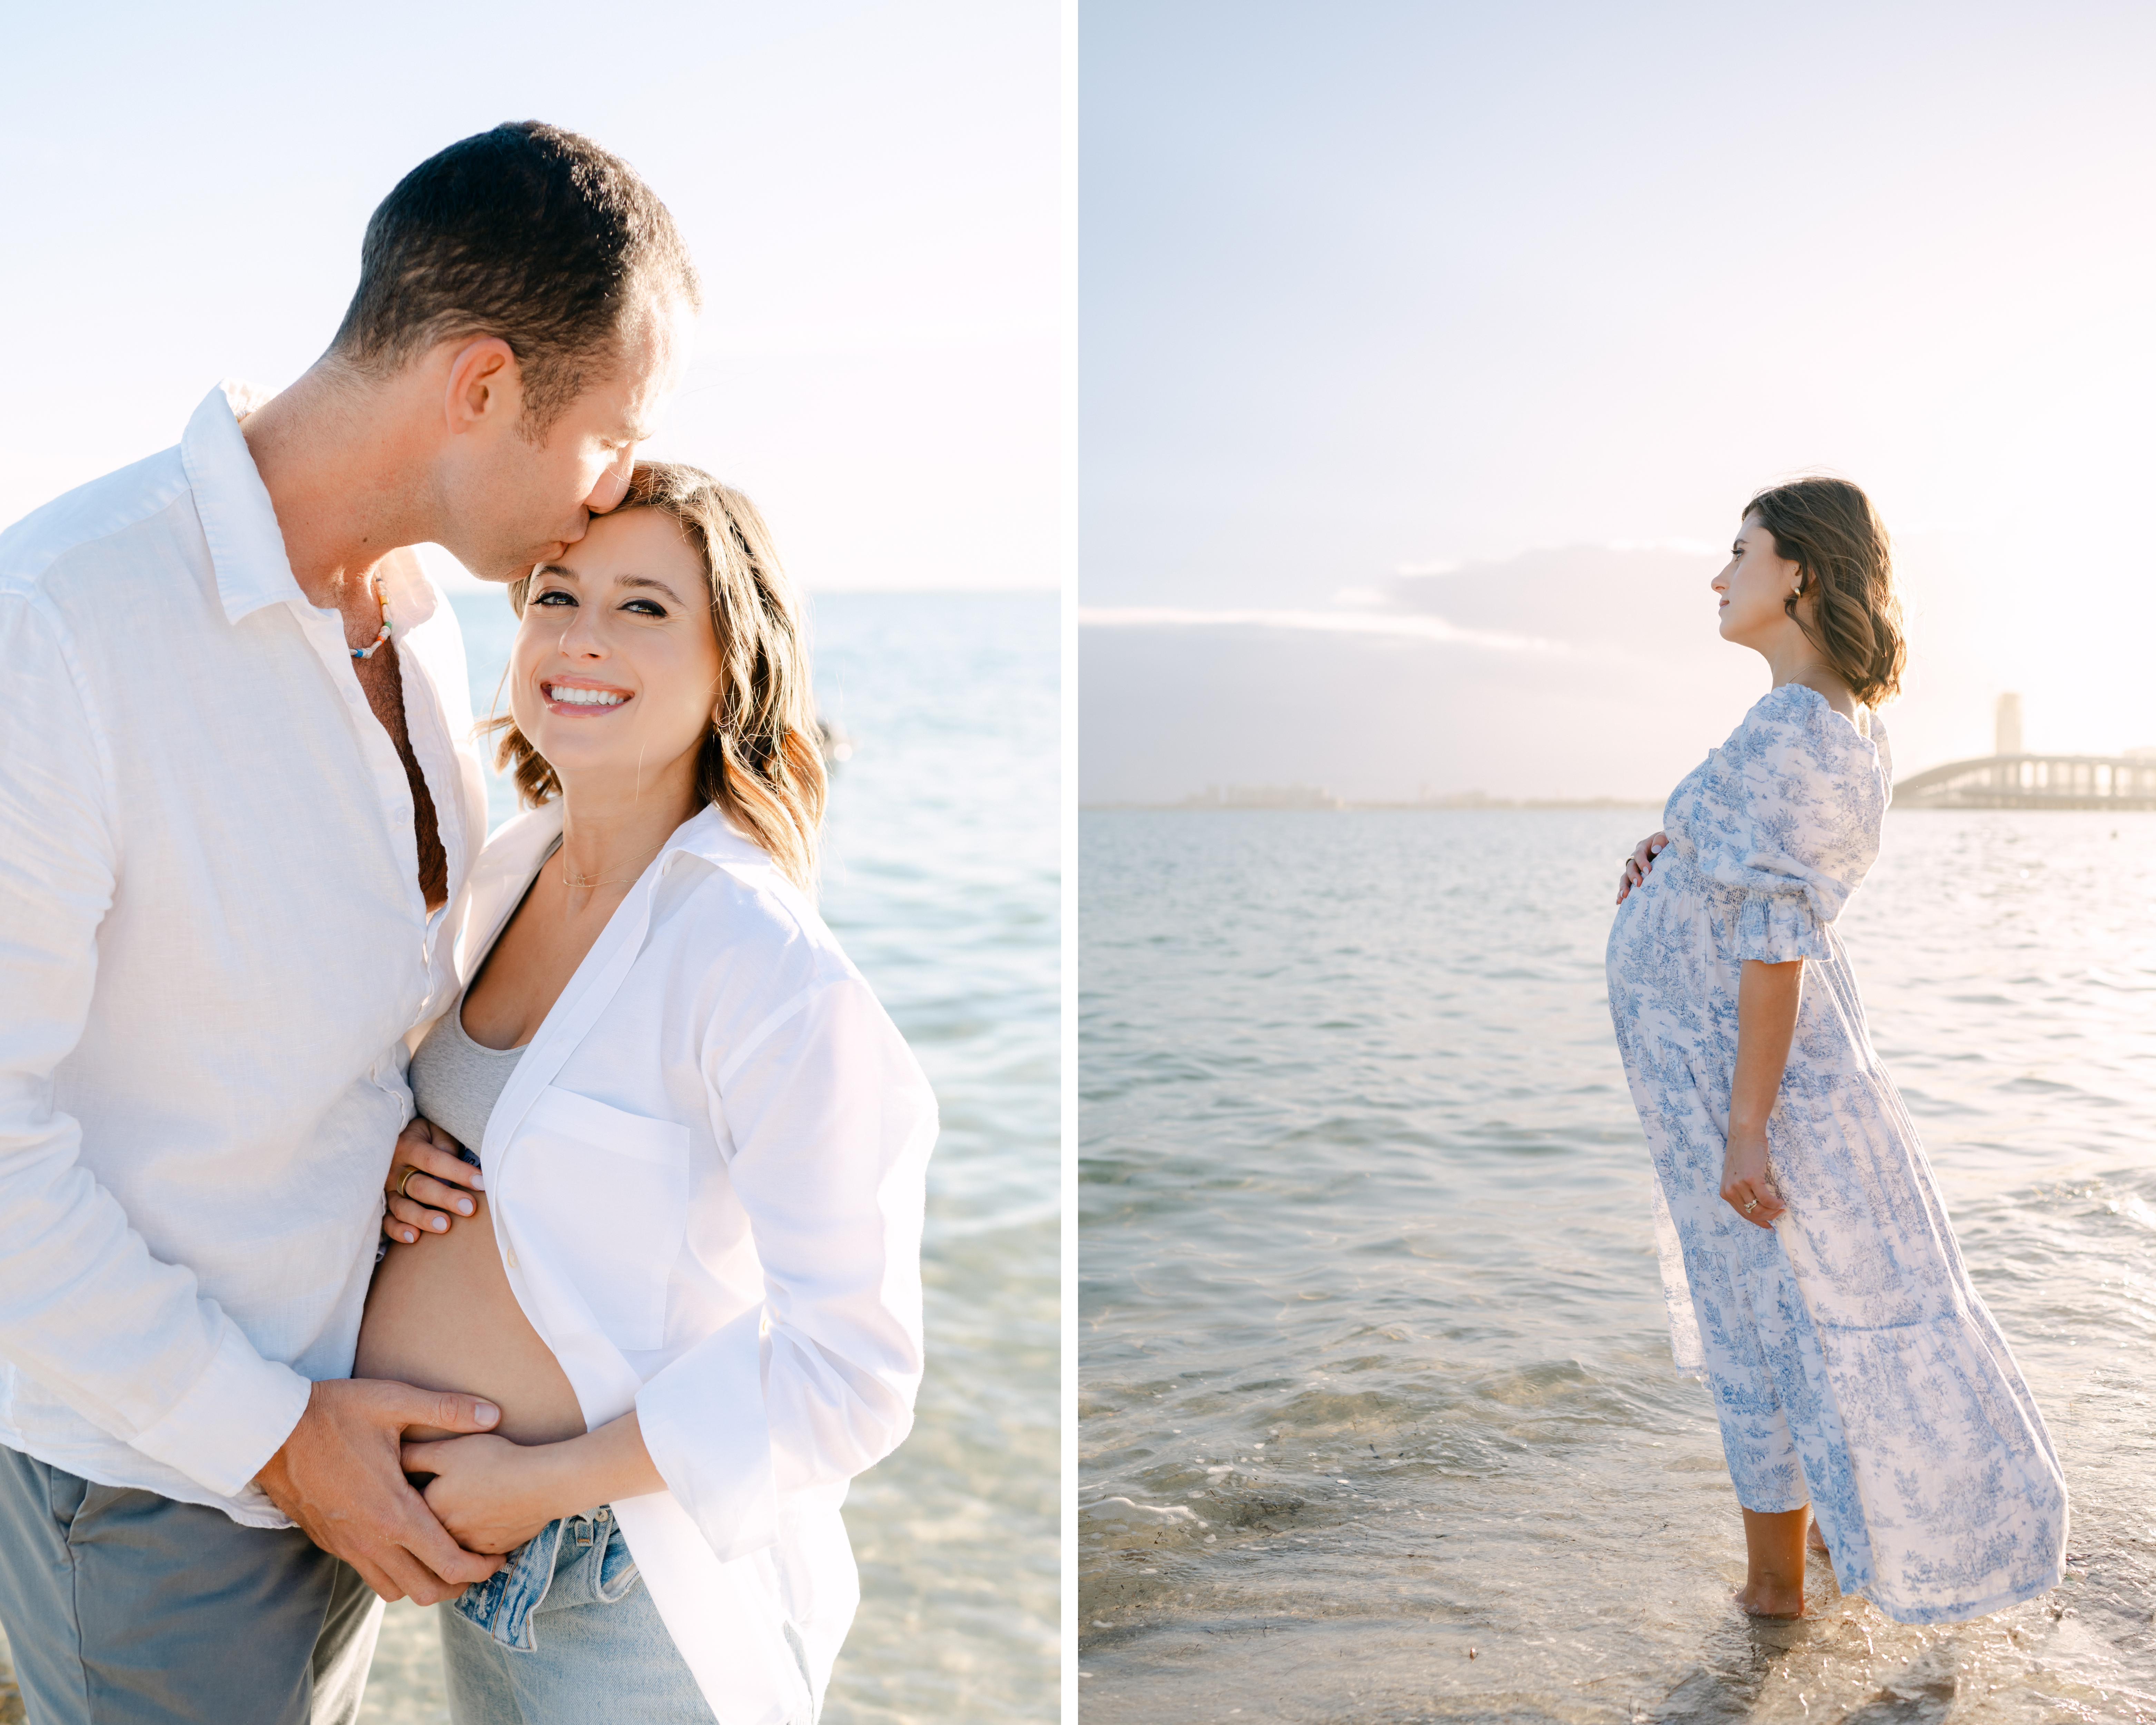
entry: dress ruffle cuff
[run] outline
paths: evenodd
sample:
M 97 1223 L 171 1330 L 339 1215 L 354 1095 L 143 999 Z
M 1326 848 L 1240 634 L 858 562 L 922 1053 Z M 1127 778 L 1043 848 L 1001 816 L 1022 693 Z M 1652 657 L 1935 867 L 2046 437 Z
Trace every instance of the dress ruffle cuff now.
M 1736 956 L 1739 960 L 1781 963 L 1799 959 L 1826 960 L 1832 956 L 1825 930 L 1807 897 L 1802 894 L 1774 893 L 1748 891 L 1739 908 Z

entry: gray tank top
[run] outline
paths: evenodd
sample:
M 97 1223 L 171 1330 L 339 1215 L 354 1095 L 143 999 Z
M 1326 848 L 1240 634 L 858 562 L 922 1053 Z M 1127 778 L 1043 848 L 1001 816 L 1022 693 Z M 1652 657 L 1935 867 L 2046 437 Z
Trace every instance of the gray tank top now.
M 476 1044 L 463 1028 L 462 1015 L 467 985 L 450 1009 L 434 1022 L 412 1055 L 408 1074 L 418 1114 L 448 1132 L 465 1147 L 465 1159 L 475 1163 L 492 1111 L 524 1052 L 525 1046 L 498 1050 Z M 541 869 L 559 847 L 557 840 L 540 860 Z
M 461 993 L 452 1008 L 434 1024 L 413 1055 L 408 1071 L 418 1114 L 448 1132 L 473 1154 L 465 1159 L 475 1160 L 495 1105 L 524 1052 L 523 1046 L 497 1051 L 475 1043 L 460 1023 L 465 998 Z

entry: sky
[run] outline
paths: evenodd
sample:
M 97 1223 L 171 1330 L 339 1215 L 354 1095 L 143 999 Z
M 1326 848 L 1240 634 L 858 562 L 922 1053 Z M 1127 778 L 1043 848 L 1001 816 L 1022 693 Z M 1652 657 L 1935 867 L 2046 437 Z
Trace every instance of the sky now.
M 648 3 L 613 13 L 559 5 L 375 3 L 362 10 L 213 3 L 19 8 L 8 22 L 8 100 L 0 106 L 0 146 L 11 166 L 9 236 L 0 255 L 0 317 L 10 356 L 0 448 L 0 524 L 77 484 L 175 443 L 195 404 L 223 376 L 281 388 L 325 348 L 353 291 L 365 220 L 403 173 L 444 146 L 507 119 L 539 118 L 588 134 L 630 162 L 669 204 L 697 260 L 707 299 L 696 356 L 660 435 L 644 453 L 710 468 L 759 502 L 791 571 L 810 590 L 1055 587 L 1061 549 L 1060 24 L 1056 0 L 829 0 L 814 6 Z
M 1997 694 L 2022 693 L 2030 748 L 2105 753 L 2156 742 L 2156 564 L 2144 520 L 2156 457 L 2156 12 L 2123 5 L 1627 6 L 1086 0 L 1080 18 L 1081 798 L 1097 801 L 1174 798 L 1211 782 L 1309 782 L 1367 798 L 1483 788 L 1496 795 L 1661 797 L 1768 685 L 1763 660 L 1718 640 L 1708 586 L 1752 492 L 1799 472 L 1833 471 L 1866 487 L 1890 528 L 1909 608 L 1912 675 L 1887 720 L 1900 772 L 1989 751 Z M 1540 646 L 1438 636 L 1477 609 Z

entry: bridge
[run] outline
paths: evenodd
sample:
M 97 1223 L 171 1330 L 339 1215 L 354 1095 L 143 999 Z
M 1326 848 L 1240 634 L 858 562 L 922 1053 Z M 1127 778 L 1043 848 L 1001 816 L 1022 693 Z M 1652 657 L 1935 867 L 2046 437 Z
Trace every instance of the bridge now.
M 2156 811 L 2156 758 L 2140 752 L 2132 756 L 2113 757 L 2008 753 L 1944 764 L 1902 780 L 1894 787 L 1892 806 L 1897 809 L 2024 809 L 2127 811 Z

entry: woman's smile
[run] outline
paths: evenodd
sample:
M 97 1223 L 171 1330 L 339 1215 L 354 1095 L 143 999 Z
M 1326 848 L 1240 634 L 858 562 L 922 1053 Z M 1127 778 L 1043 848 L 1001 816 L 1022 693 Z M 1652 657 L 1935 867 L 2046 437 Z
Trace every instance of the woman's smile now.
M 634 691 L 578 675 L 545 680 L 540 683 L 541 694 L 550 711 L 564 716 L 588 716 L 615 711 L 634 699 Z

